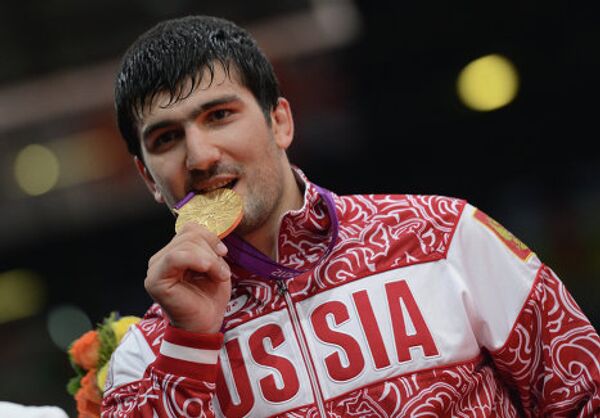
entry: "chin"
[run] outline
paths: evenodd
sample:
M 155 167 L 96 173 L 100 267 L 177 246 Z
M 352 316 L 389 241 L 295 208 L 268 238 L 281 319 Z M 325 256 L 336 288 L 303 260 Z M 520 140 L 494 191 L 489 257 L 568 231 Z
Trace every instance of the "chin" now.
M 268 217 L 262 217 L 254 216 L 245 211 L 242 220 L 238 226 L 235 230 L 236 233 L 240 235 L 246 235 L 251 233 L 257 230 L 266 223 Z

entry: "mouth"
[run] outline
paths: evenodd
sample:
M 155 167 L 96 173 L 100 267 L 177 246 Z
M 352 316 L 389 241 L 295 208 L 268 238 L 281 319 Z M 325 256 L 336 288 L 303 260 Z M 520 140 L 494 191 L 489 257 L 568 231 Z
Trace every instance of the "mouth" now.
M 200 185 L 201 187 L 194 188 L 194 192 L 202 194 L 207 193 L 218 189 L 223 188 L 233 189 L 238 182 L 238 178 L 233 178 L 229 177 L 227 178 L 216 178 L 206 182 Z
M 205 181 L 197 183 L 186 189 L 186 195 L 172 207 L 175 214 L 196 195 L 205 194 L 224 188 L 233 189 L 237 184 L 240 178 L 233 175 L 218 175 Z

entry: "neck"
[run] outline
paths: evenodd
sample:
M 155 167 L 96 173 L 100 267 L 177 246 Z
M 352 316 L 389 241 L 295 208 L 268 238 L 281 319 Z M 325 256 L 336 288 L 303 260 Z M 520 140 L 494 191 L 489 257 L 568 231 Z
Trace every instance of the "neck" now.
M 266 222 L 258 228 L 244 235 L 243 238 L 249 243 L 261 252 L 276 261 L 277 256 L 277 244 L 281 220 L 288 211 L 300 209 L 303 204 L 303 196 L 291 167 L 288 166 L 287 172 L 284 174 L 283 191 L 279 202 L 274 209 L 272 214 Z

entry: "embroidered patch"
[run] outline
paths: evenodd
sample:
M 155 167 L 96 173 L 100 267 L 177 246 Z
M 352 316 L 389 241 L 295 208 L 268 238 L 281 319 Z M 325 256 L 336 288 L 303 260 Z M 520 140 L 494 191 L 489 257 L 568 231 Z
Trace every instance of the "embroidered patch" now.
M 509 249 L 512 252 L 518 257 L 526 263 L 534 253 L 522 242 L 506 229 L 499 223 L 478 209 L 474 212 L 473 217 L 493 232 Z

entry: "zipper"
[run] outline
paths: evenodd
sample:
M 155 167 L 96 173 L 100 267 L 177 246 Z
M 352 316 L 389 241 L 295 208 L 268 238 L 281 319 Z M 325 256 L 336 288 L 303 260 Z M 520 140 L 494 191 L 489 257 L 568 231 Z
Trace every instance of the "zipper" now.
M 302 331 L 299 318 L 290 294 L 288 291 L 285 280 L 277 280 L 277 285 L 278 293 L 284 297 L 292 320 L 292 324 L 300 346 L 301 352 L 305 360 L 310 382 L 315 398 L 316 403 L 321 417 L 325 418 L 327 416 L 325 412 L 323 401 L 323 397 L 319 388 L 315 370 L 310 359 L 309 351 Z

